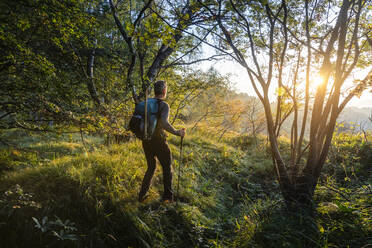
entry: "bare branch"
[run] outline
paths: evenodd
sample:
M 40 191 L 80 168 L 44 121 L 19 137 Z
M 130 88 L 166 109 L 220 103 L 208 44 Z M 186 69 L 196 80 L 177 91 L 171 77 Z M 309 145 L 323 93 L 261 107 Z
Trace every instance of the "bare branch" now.
M 223 54 L 221 55 L 213 55 L 207 58 L 204 58 L 191 61 L 187 62 L 182 61 L 178 62 L 173 62 L 164 66 L 161 67 L 163 68 L 167 68 L 175 66 L 185 65 L 189 65 L 205 61 L 217 61 L 221 59 L 221 57 L 225 57 L 227 55 Z
M 146 10 L 147 9 L 149 8 L 153 0 L 149 0 L 140 11 L 133 25 L 135 27 L 136 27 L 138 23 L 139 23 L 143 14 Z M 113 0 L 109 0 L 111 1 Z

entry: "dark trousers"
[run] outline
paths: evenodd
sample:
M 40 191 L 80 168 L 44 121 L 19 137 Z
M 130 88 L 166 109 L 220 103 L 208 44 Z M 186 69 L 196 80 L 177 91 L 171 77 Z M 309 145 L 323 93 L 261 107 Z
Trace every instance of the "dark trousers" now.
M 143 141 L 142 143 L 148 167 L 144 177 L 139 195 L 139 199 L 143 199 L 149 189 L 151 184 L 151 180 L 154 174 L 156 167 L 156 161 L 155 157 L 157 157 L 162 167 L 163 175 L 164 192 L 163 197 L 164 200 L 172 200 L 173 198 L 172 185 L 171 187 L 172 181 L 172 170 L 171 165 L 172 159 L 170 150 L 168 145 L 165 139 L 155 139 L 148 141 Z

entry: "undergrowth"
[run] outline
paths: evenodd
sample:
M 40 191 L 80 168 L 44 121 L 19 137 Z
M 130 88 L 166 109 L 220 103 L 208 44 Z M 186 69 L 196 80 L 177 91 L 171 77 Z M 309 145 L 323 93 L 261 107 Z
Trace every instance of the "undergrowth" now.
M 83 147 L 80 135 L 32 134 L 17 130 L 3 134 L 13 138 L 15 146 L 2 147 L 0 153 L 1 160 L 0 201 L 0 247 L 360 247 L 372 243 L 371 216 L 371 175 L 366 172 L 371 165 L 370 156 L 371 147 L 368 143 L 357 146 L 357 142 L 350 145 L 341 145 L 354 137 L 345 138 L 332 146 L 338 151 L 332 153 L 324 169 L 325 173 L 317 189 L 315 200 L 318 206 L 315 213 L 306 213 L 300 209 L 295 213 L 286 211 L 264 138 L 253 139 L 246 136 L 227 136 L 218 142 L 218 137 L 201 130 L 188 134 L 184 141 L 183 159 L 179 162 L 179 137 L 170 137 L 169 142 L 172 151 L 174 166 L 173 187 L 175 192 L 178 181 L 178 166 L 181 166 L 179 202 L 165 204 L 160 201 L 161 192 L 163 187 L 161 169 L 159 165 L 153 180 L 148 199 L 145 203 L 137 203 L 137 196 L 146 167 L 143 152 L 139 140 L 133 140 L 124 144 L 105 146 L 99 137 L 87 136 Z M 354 155 L 357 148 L 359 155 L 354 157 L 350 164 L 346 151 Z

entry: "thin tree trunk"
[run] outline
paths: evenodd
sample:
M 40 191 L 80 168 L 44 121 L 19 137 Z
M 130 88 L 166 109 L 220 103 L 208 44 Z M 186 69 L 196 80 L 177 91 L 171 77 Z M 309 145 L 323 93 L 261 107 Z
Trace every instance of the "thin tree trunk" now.
M 88 90 L 97 108 L 101 106 L 101 102 L 100 102 L 96 88 L 94 82 L 94 67 L 95 53 L 96 49 L 94 48 L 92 48 L 88 56 L 87 63 L 87 77 L 88 75 L 87 86 Z

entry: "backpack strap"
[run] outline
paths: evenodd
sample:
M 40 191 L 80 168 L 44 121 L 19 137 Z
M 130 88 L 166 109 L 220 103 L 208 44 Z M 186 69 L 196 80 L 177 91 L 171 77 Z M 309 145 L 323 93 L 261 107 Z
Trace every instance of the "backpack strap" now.
M 160 103 L 164 101 L 161 99 L 157 99 L 158 107 L 157 117 L 158 121 L 160 117 Z

